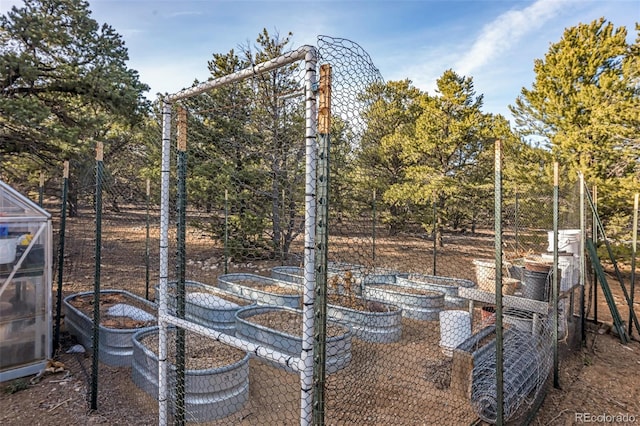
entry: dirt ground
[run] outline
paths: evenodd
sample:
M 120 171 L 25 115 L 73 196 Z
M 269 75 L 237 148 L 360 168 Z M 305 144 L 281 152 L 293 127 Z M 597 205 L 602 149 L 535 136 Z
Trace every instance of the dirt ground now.
M 328 379 L 327 424 L 470 424 L 478 421 L 464 402 L 445 392 L 432 375 L 425 380 L 425 371 L 446 364 L 447 360 L 433 344 L 437 339 L 437 329 L 427 330 L 417 322 L 405 320 L 402 341 L 384 348 L 367 346 L 355 341 L 353 351 L 361 362 Z M 61 348 L 55 359 L 63 364 L 60 372 L 46 373 L 40 378 L 28 377 L 0 384 L 0 425 L 157 425 L 157 403 L 131 383 L 131 368 L 100 365 L 98 410 L 89 410 L 91 358 L 88 354 L 70 354 L 65 351 L 77 342 L 63 330 Z M 611 331 L 607 305 L 599 294 L 599 319 L 606 324 L 589 323 L 584 346 L 573 347 L 565 342 L 560 344 L 559 389 L 551 384 L 532 425 L 611 424 L 640 424 L 640 343 L 636 340 L 624 345 Z M 299 380 L 297 376 L 251 360 L 251 377 L 261 377 L 260 386 L 251 388 L 250 403 L 238 413 L 215 424 L 298 424 Z M 123 226 L 115 217 L 103 225 L 102 288 L 120 288 L 145 296 L 144 221 L 138 220 Z M 94 269 L 92 222 L 90 218 L 72 218 L 68 227 L 70 236 L 65 257 L 66 278 L 63 290 L 64 295 L 93 289 Z M 403 236 L 395 238 L 378 238 L 379 258 L 398 269 L 429 273 L 432 259 L 423 255 L 431 249 L 432 241 Z M 491 255 L 492 245 L 476 241 L 475 235 L 462 238 L 451 236 L 448 247 L 440 253 L 438 274 L 472 279 L 470 268 L 460 269 L 474 258 Z M 193 231 L 190 235 L 189 279 L 213 284 L 221 270 L 219 248 L 211 248 L 205 236 Z M 278 262 L 231 263 L 229 272 L 249 272 L 267 275 Z M 398 360 L 403 370 L 378 362 L 385 357 Z M 620 306 L 623 300 L 619 286 L 612 286 L 616 300 Z M 157 247 L 151 247 L 152 266 L 157 260 Z M 442 404 L 425 413 L 424 404 Z M 359 404 L 356 409 L 344 410 L 351 403 Z M 151 282 L 156 282 L 156 271 L 151 270 Z M 157 236 L 157 230 L 151 230 L 152 242 Z M 622 318 L 627 319 L 628 312 L 621 308 Z M 153 299 L 154 292 L 152 287 L 148 295 Z M 355 383 L 367 384 L 355 389 Z

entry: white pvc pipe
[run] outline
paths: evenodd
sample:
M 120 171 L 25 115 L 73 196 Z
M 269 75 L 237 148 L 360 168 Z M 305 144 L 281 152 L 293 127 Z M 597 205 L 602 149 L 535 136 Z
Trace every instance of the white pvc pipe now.
M 162 112 L 162 149 L 161 172 L 161 195 L 160 218 L 160 247 L 159 296 L 158 319 L 159 330 L 158 365 L 158 390 L 159 412 L 159 425 L 166 425 L 168 421 L 168 365 L 167 361 L 168 345 L 167 339 L 168 323 L 163 319 L 167 316 L 168 258 L 168 243 L 170 167 L 171 111 L 171 106 L 167 101 L 163 101 Z
M 316 219 L 316 164 L 317 144 L 316 139 L 317 119 L 316 96 L 317 87 L 316 79 L 317 54 L 315 49 L 309 49 L 305 55 L 305 90 L 306 94 L 305 107 L 305 138 L 306 152 L 305 215 L 304 256 L 304 276 L 302 349 L 301 358 L 305 368 L 301 372 L 301 401 L 300 424 L 304 426 L 312 424 L 313 416 L 313 406 L 314 328 L 315 319 L 314 312 L 315 288 L 315 241 Z
M 172 102 L 191 97 L 213 89 L 219 87 L 248 78 L 255 75 L 270 71 L 297 61 L 305 59 L 308 52 L 315 51 L 314 46 L 305 45 L 296 50 L 268 61 L 240 71 L 202 83 L 193 87 L 185 89 L 174 94 L 168 96 L 167 101 Z
M 259 357 L 290 368 L 298 372 L 302 371 L 303 365 L 300 358 L 281 352 L 277 351 L 272 348 L 252 343 L 240 338 L 192 322 L 169 314 L 167 314 L 158 319 L 166 323 L 191 331 L 253 354 Z
M 293 358 L 288 362 L 297 364 L 301 379 L 301 408 L 300 425 L 311 425 L 313 412 L 313 358 L 315 279 L 315 266 L 316 154 L 317 150 L 316 139 L 316 76 L 317 52 L 314 46 L 305 45 L 294 51 L 255 66 L 183 90 L 167 97 L 163 105 L 162 167 L 160 254 L 159 340 L 159 425 L 165 425 L 167 421 L 168 407 L 167 394 L 167 327 L 171 323 L 196 331 L 192 324 L 170 316 L 167 312 L 169 193 L 170 143 L 170 103 L 183 99 L 287 65 L 305 59 L 305 135 L 306 157 L 305 211 L 303 320 L 302 347 L 301 359 Z M 235 339 L 228 344 L 238 347 L 248 347 L 249 343 L 240 339 Z M 258 355 L 270 359 L 269 352 L 257 348 Z M 276 362 L 280 355 L 272 352 Z

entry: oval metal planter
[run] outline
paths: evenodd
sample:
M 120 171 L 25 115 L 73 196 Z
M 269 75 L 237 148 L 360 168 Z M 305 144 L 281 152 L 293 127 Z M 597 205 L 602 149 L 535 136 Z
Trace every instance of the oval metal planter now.
M 385 303 L 377 302 L 386 307 L 389 310 L 380 312 L 372 311 L 363 311 L 335 304 L 327 304 L 327 317 L 334 321 L 344 324 L 349 327 L 354 336 L 364 341 L 375 343 L 390 343 L 398 341 L 401 337 L 402 331 L 402 310 L 397 306 Z M 362 301 L 361 297 L 356 299 Z
M 130 366 L 133 352 L 132 336 L 140 330 L 149 330 L 154 326 L 132 329 L 119 329 L 107 327 L 99 324 L 99 342 L 98 355 L 100 360 L 106 364 L 112 366 Z M 79 342 L 90 351 L 92 346 L 93 320 L 71 304 L 70 301 L 77 296 L 84 296 L 93 295 L 93 292 L 83 292 L 70 295 L 63 299 L 63 303 L 65 310 L 65 325 L 70 333 L 78 338 Z M 152 302 L 123 290 L 101 290 L 99 295 L 114 294 L 121 294 L 130 299 L 147 306 L 153 311 L 157 311 L 157 306 Z
M 294 312 L 301 315 L 302 311 L 285 307 L 269 306 L 254 306 L 240 309 L 236 314 L 236 336 L 244 338 L 250 342 L 296 357 L 300 357 L 302 350 L 302 339 L 300 335 L 292 335 L 249 321 L 252 316 L 274 311 L 285 311 Z M 351 360 L 351 345 L 352 331 L 347 327 L 331 320 L 332 324 L 344 329 L 344 333 L 326 339 L 326 373 L 331 374 L 348 366 Z M 269 361 L 264 361 L 270 364 L 288 371 L 295 372 L 290 367 Z
M 290 266 L 276 266 L 271 269 L 271 277 L 274 279 L 295 284 L 302 285 L 304 284 L 304 278 L 303 280 L 304 270 L 302 267 Z
M 185 410 L 188 421 L 199 422 L 205 422 L 220 419 L 240 410 L 249 398 L 249 353 L 245 353 L 241 360 L 231 364 L 214 368 L 185 370 Z M 158 377 L 159 363 L 157 355 L 141 342 L 144 337 L 158 333 L 158 326 L 148 330 L 140 331 L 133 336 L 132 381 L 142 390 L 154 398 L 158 399 Z M 175 400 L 175 392 L 176 372 L 175 365 L 170 364 L 168 382 L 171 400 Z M 216 344 L 222 343 L 211 340 Z
M 294 284 L 281 281 L 271 278 L 254 274 L 234 273 L 236 274 L 226 274 L 218 276 L 218 287 L 230 292 L 255 301 L 259 304 L 281 306 L 296 308 L 302 305 L 302 289 Z M 282 294 L 265 291 L 255 288 L 250 285 L 244 285 L 240 283 L 243 281 L 250 281 L 254 282 L 258 285 L 274 285 L 282 287 L 289 290 L 286 294 Z
M 460 287 L 471 288 L 475 286 L 474 282 L 469 280 L 438 276 L 415 274 L 409 274 L 406 278 L 402 277 L 398 277 L 396 281 L 397 285 L 404 285 L 413 288 L 424 289 L 434 291 L 439 291 L 445 293 L 445 308 L 450 309 L 463 309 L 468 307 L 468 299 L 462 298 L 458 296 L 458 290 Z
M 364 297 L 368 299 L 372 299 L 397 305 L 402 309 L 402 315 L 408 318 L 420 320 L 435 321 L 439 320 L 439 312 L 443 310 L 444 306 L 444 293 L 436 291 L 422 290 L 418 293 L 411 291 L 414 290 L 401 285 L 384 283 L 380 284 L 376 283 L 367 283 L 364 288 Z
M 235 313 L 241 308 L 246 306 L 255 305 L 255 301 L 237 294 L 209 285 L 195 281 L 185 281 L 185 318 L 195 323 L 229 334 L 235 334 Z M 168 283 L 169 288 L 168 301 L 167 300 L 169 310 L 175 314 L 176 304 L 176 298 L 175 291 L 177 283 L 174 281 Z M 155 285 L 156 297 L 156 303 L 158 302 L 159 285 Z

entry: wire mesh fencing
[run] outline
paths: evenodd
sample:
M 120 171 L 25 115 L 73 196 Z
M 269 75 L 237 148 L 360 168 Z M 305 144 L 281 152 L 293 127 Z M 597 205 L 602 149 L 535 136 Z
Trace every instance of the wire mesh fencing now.
M 317 423 L 346 424 L 469 424 L 480 418 L 486 422 L 519 421 L 533 415 L 553 376 L 554 346 L 568 334 L 579 294 L 579 262 L 575 229 L 580 228 L 577 184 L 563 184 L 555 195 L 552 176 L 541 176 L 530 191 L 505 180 L 504 188 L 491 180 L 493 144 L 485 145 L 477 173 L 486 177 L 480 186 L 457 191 L 436 187 L 424 200 L 401 203 L 391 195 L 395 177 L 383 129 L 375 124 L 403 109 L 406 99 L 395 99 L 385 91 L 382 77 L 363 48 L 348 40 L 320 36 L 317 49 L 308 46 L 290 52 L 281 46 L 266 54 L 215 55 L 209 65 L 213 79 L 166 98 L 151 132 L 163 150 L 142 153 L 117 145 L 105 147 L 102 216 L 95 213 L 95 168 L 76 165 L 72 202 L 78 213 L 69 219 L 69 238 L 64 258 L 64 295 L 76 294 L 65 306 L 65 326 L 88 348 L 93 332 L 99 329 L 101 346 L 98 403 L 105 400 L 110 386 L 129 391 L 140 423 L 275 424 Z M 100 284 L 101 328 L 81 322 L 92 319 L 96 279 Z M 554 274 L 554 227 L 558 227 L 558 275 Z M 77 357 L 91 382 L 89 358 Z M 556 337 L 553 285 L 560 312 Z M 495 210 L 495 193 L 501 191 L 500 211 Z

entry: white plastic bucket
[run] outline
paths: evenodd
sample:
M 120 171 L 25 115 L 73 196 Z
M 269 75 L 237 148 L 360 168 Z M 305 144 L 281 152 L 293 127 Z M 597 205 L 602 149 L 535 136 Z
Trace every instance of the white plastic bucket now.
M 576 273 L 577 258 L 572 255 L 560 255 L 558 258 L 558 269 L 561 271 L 560 276 L 561 280 L 560 285 L 560 291 L 565 291 L 570 289 L 570 288 L 578 283 L 578 276 Z M 542 260 L 553 262 L 553 254 L 542 254 Z
M 558 252 L 565 252 L 573 254 L 580 254 L 581 233 L 580 229 L 565 229 L 561 230 L 558 230 Z M 554 252 L 554 231 L 548 231 L 548 245 L 547 252 Z
M 17 244 L 21 237 L 19 238 L 4 238 L 0 239 L 0 264 L 9 264 L 15 262 L 16 254 Z
M 440 346 L 443 353 L 447 356 L 452 356 L 455 348 L 471 336 L 471 317 L 469 311 L 455 310 L 447 310 L 439 312 L 440 328 Z

